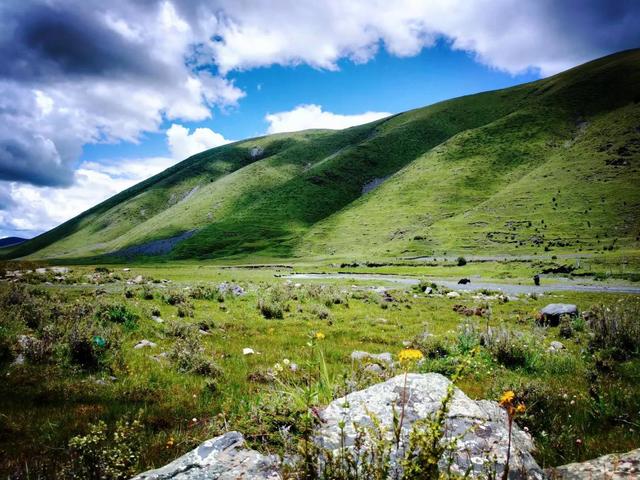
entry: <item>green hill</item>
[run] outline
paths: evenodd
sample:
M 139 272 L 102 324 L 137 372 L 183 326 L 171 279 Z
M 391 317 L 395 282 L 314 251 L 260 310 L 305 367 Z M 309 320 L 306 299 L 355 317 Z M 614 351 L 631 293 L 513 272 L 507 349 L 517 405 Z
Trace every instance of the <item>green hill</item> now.
M 250 139 L 203 152 L 119 194 L 43 235 L 4 251 L 4 257 L 73 259 L 128 258 L 150 255 L 163 258 L 350 258 L 359 259 L 438 254 L 528 253 L 544 251 L 601 251 L 605 249 L 638 249 L 640 236 L 640 49 L 605 57 L 546 79 L 506 89 L 454 99 L 341 131 L 315 130 Z

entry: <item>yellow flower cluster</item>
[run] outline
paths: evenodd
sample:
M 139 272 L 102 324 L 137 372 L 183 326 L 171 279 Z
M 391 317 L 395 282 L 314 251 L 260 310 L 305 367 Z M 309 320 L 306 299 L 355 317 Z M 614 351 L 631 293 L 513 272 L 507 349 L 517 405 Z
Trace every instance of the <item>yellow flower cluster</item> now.
M 509 417 L 512 418 L 517 414 L 523 414 L 526 410 L 524 403 L 518 402 L 516 406 L 515 401 L 516 395 L 512 390 L 508 390 L 503 393 L 500 398 L 499 403 L 506 410 Z
M 321 340 L 325 339 L 325 334 L 321 332 L 317 332 L 315 335 L 315 337 L 317 340 Z
M 416 349 L 404 349 L 399 352 L 398 357 L 401 364 L 406 364 L 419 361 L 424 357 L 421 351 Z

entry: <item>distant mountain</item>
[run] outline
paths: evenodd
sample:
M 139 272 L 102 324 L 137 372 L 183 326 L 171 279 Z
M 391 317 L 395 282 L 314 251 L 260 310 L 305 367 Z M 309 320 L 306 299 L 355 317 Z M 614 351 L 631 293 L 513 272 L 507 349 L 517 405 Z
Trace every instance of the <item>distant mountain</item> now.
M 29 240 L 24 238 L 18 237 L 7 237 L 3 238 L 0 238 L 0 248 L 12 246 L 19 244 L 23 242 L 28 241 Z
M 200 153 L 98 205 L 54 229 L 11 249 L 4 257 L 58 258 L 75 259 L 103 256 L 125 259 L 148 255 L 172 259 L 203 258 L 273 259 L 278 258 L 337 258 L 362 259 L 407 256 L 477 253 L 532 253 L 545 251 L 596 251 L 606 249 L 638 249 L 640 241 L 640 49 L 605 57 L 545 79 L 506 89 L 457 98 L 341 131 L 317 130 L 265 136 L 229 144 Z

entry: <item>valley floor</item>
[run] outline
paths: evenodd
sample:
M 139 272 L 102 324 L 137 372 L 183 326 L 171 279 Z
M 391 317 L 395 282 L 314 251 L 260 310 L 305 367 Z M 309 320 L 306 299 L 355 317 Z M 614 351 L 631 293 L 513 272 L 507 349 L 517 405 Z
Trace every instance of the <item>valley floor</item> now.
M 396 357 L 407 346 L 420 350 L 424 360 L 411 366 L 412 371 L 453 374 L 463 362 L 471 363 L 455 384 L 473 399 L 498 399 L 505 390 L 513 390 L 528 408 L 517 422 L 534 436 L 540 466 L 553 466 L 640 447 L 640 292 L 638 255 L 629 254 L 611 258 L 487 258 L 447 259 L 400 260 L 365 264 L 346 261 L 261 265 L 234 265 L 182 263 L 51 267 L 25 264 L 6 265 L 0 290 L 0 475 L 11 478 L 88 477 L 98 469 L 103 478 L 123 478 L 169 461 L 207 439 L 231 430 L 242 431 L 251 447 L 264 452 L 293 453 L 304 435 L 303 422 L 310 407 L 319 408 L 344 394 L 402 373 Z M 539 310 L 549 303 L 576 304 L 581 315 L 563 318 L 558 326 L 540 326 Z M 364 368 L 350 357 L 353 352 L 390 353 L 395 363 L 376 362 L 380 368 Z M 546 269 L 537 290 L 532 276 Z M 470 284 L 457 285 L 465 277 Z

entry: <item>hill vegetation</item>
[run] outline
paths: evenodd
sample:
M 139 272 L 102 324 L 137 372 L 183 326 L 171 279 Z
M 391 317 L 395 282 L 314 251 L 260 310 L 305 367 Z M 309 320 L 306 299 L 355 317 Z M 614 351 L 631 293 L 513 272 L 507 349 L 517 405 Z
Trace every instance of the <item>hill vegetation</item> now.
M 341 131 L 314 130 L 255 138 L 205 151 L 119 194 L 45 234 L 3 251 L 4 258 L 58 259 L 96 261 L 102 257 L 110 262 L 147 255 L 170 259 L 207 258 L 344 258 L 355 259 L 455 254 L 566 252 L 596 252 L 637 249 L 640 241 L 640 59 L 640 49 L 608 56 L 546 79 L 506 89 L 454 99 Z

